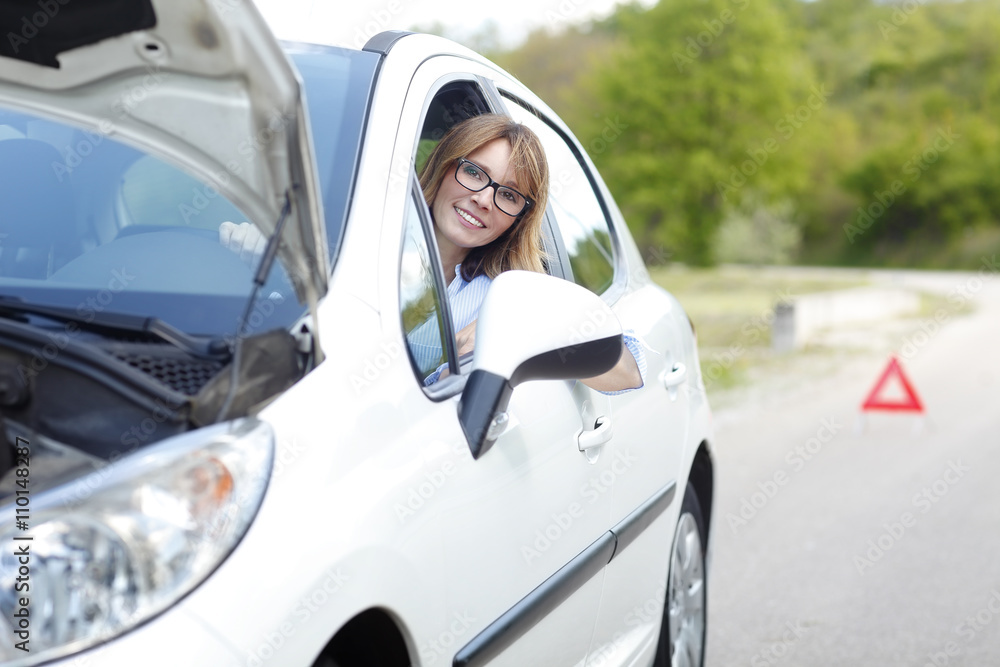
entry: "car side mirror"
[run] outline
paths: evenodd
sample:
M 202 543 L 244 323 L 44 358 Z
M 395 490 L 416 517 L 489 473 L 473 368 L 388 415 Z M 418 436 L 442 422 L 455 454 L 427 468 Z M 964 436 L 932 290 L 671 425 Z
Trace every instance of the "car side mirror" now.
M 492 446 L 505 423 L 507 405 L 514 386 L 529 380 L 562 380 L 594 377 L 610 370 L 617 364 L 624 348 L 622 330 L 618 318 L 601 298 L 584 288 L 566 280 L 531 271 L 506 271 L 494 279 L 479 311 L 472 371 L 463 391 L 458 408 L 458 416 L 474 459 L 478 459 Z

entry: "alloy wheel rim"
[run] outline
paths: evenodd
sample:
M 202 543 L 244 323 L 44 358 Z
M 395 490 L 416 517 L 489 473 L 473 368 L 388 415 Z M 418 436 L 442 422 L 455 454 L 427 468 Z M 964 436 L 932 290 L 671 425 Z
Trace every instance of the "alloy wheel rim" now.
M 705 626 L 705 582 L 700 532 L 693 516 L 685 512 L 679 521 L 671 559 L 671 570 L 668 594 L 668 605 L 672 667 L 701 667 Z

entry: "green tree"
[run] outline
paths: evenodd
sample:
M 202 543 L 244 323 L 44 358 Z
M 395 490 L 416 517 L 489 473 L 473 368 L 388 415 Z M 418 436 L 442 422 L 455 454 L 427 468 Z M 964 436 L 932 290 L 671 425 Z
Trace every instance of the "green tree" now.
M 1000 99 L 998 81 L 1000 17 L 996 0 L 875 5 L 847 19 L 829 10 L 833 0 L 822 0 L 815 5 L 823 20 L 813 27 L 817 37 L 809 44 L 809 56 L 843 83 L 836 111 L 856 119 L 857 141 L 840 141 L 835 148 L 837 168 L 826 174 L 824 189 L 838 188 L 852 201 L 846 210 L 820 206 L 810 209 L 808 232 L 821 232 L 806 242 L 823 251 L 814 254 L 819 259 L 856 263 L 941 265 L 940 257 L 952 257 L 950 246 L 964 244 L 970 234 L 997 224 L 1000 206 L 992 175 L 1000 164 L 1000 138 L 991 112 Z M 839 62 L 832 58 L 834 33 L 844 37 L 837 46 L 843 54 Z M 855 29 L 848 35 L 837 26 L 850 23 Z
M 797 57 L 796 38 L 778 4 L 763 0 L 671 0 L 642 13 L 633 11 L 616 19 L 620 41 L 616 52 L 596 71 L 591 84 L 599 104 L 596 112 L 577 131 L 619 202 L 640 243 L 667 247 L 677 259 L 698 264 L 711 263 L 714 234 L 728 207 L 737 206 L 748 195 L 766 205 L 802 191 L 806 184 L 800 150 L 794 149 L 795 135 L 822 113 L 829 93 L 813 85 L 811 65 Z M 617 136 L 605 133 L 610 122 L 622 130 Z
M 785 260 L 824 263 L 976 266 L 982 253 L 1000 252 L 1000 191 L 993 182 L 1000 164 L 1000 132 L 995 119 L 1000 93 L 1000 0 L 665 0 L 651 10 L 637 4 L 622 6 L 608 18 L 586 26 L 559 25 L 560 32 L 537 30 L 519 49 L 498 55 L 499 62 L 549 102 L 577 134 L 608 182 L 640 243 L 688 262 Z
M 494 61 L 535 92 L 575 130 L 581 120 L 587 117 L 584 111 L 592 106 L 594 101 L 588 90 L 586 82 L 600 62 L 608 58 L 613 51 L 614 41 L 609 31 L 590 27 L 571 26 L 560 32 L 553 34 L 542 28 L 531 32 L 523 44 L 515 50 L 494 56 Z

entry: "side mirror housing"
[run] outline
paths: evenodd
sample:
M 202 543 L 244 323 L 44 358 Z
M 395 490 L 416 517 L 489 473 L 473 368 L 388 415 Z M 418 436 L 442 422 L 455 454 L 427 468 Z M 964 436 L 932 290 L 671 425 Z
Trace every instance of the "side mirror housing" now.
M 506 271 L 494 280 L 479 311 L 472 371 L 459 402 L 459 419 L 474 459 L 481 457 L 495 443 L 498 420 L 505 414 L 512 389 L 527 380 L 562 380 L 594 377 L 610 370 L 617 364 L 624 349 L 622 329 L 616 316 L 602 299 L 584 288 L 568 281 L 543 274 L 526 271 Z

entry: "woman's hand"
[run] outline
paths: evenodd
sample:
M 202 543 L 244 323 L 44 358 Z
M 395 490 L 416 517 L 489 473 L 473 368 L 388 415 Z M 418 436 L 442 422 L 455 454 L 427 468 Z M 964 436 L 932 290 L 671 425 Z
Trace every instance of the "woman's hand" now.
M 475 336 L 477 320 L 473 320 L 472 322 L 457 333 L 456 340 L 457 353 L 459 357 L 468 352 L 473 352 L 475 341 Z M 441 371 L 437 381 L 439 381 L 449 375 L 449 370 L 446 368 Z
M 222 246 L 237 254 L 243 262 L 247 264 L 252 270 L 256 270 L 264 253 L 267 243 L 267 239 L 256 226 L 248 222 L 237 224 L 227 221 L 222 223 L 219 228 L 219 241 Z
M 459 357 L 466 353 L 474 351 L 477 320 L 473 320 L 471 323 L 458 332 L 456 336 L 457 353 Z

